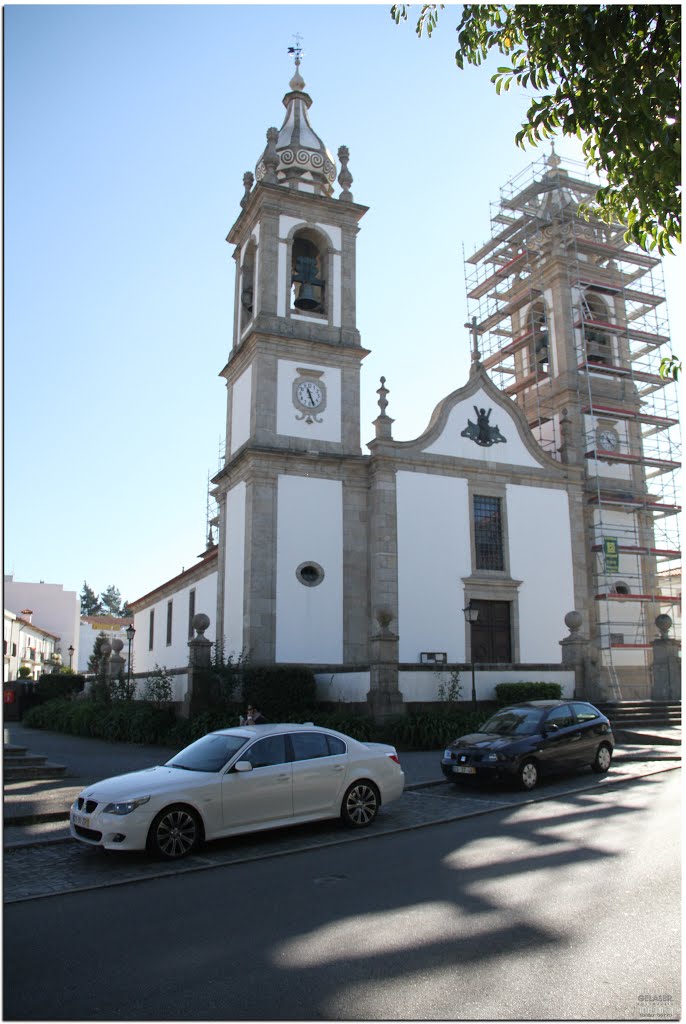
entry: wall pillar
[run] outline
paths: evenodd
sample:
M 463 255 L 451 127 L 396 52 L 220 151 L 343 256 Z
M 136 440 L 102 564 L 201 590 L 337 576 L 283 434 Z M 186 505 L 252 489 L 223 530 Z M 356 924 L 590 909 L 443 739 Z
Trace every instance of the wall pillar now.
M 673 624 L 670 615 L 662 614 L 655 619 L 655 624 L 660 632 L 660 636 L 652 641 L 653 656 L 651 698 L 655 700 L 666 701 L 676 701 L 681 699 L 680 663 L 679 651 L 680 647 L 679 642 L 666 636 Z
M 367 700 L 372 717 L 378 721 L 403 713 L 405 709 L 402 695 L 399 688 L 398 659 L 398 651 L 399 637 L 388 628 L 393 617 L 389 611 L 379 610 L 376 616 L 381 630 L 370 637 L 370 689 L 367 695 Z
M 188 673 L 188 687 L 181 713 L 183 717 L 188 718 L 218 701 L 220 696 L 219 682 L 211 671 L 211 653 L 212 643 L 203 635 L 210 624 L 210 617 L 203 613 L 198 613 L 193 617 L 192 625 L 197 634 L 188 643 L 189 656 Z
M 582 615 L 577 611 L 570 611 L 565 617 L 565 623 L 571 633 L 559 643 L 562 649 L 562 664 L 567 668 L 574 670 L 575 678 L 574 696 L 578 698 L 589 699 L 599 699 L 599 679 L 597 663 L 591 654 L 591 644 L 587 637 L 583 636 L 580 631 L 583 620 Z

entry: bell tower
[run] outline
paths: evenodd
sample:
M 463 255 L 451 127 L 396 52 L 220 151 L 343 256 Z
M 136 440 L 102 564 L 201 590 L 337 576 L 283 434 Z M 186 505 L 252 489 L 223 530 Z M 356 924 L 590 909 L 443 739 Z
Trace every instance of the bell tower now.
M 295 71 L 283 100 L 285 116 L 280 129 L 271 127 L 253 173 L 245 173 L 241 210 L 228 235 L 235 263 L 233 340 L 228 360 L 221 373 L 227 388 L 225 466 L 215 478 L 220 514 L 218 633 L 232 651 L 249 650 L 252 660 L 264 662 L 301 660 L 297 641 L 276 637 L 277 605 L 302 600 L 307 588 L 318 588 L 317 615 L 335 616 L 343 605 L 343 540 L 336 536 L 336 552 L 322 536 L 319 549 L 308 522 L 318 507 L 344 530 L 353 477 L 344 460 L 360 461 L 360 363 L 365 356 L 356 322 L 356 240 L 360 221 L 367 208 L 353 202 L 348 148 L 338 148 L 339 166 L 308 120 L 312 101 L 300 72 L 302 49 L 294 47 Z M 326 643 L 321 635 L 321 661 L 342 661 L 347 651 L 342 635 Z M 365 548 L 353 525 L 346 532 L 347 543 Z M 325 591 L 333 602 L 326 612 Z

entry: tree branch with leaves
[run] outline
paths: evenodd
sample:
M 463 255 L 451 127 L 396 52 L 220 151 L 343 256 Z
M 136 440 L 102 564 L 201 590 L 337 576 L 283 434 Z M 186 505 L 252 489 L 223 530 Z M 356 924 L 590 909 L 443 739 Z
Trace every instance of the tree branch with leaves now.
M 480 65 L 494 49 L 509 60 L 490 78 L 499 94 L 515 84 L 536 91 L 515 141 L 523 148 L 562 134 L 580 138 L 587 166 L 604 182 L 584 211 L 608 222 L 615 220 L 626 226 L 625 238 L 644 248 L 673 253 L 673 243 L 681 241 L 681 177 L 680 100 L 681 6 L 670 4 L 487 5 L 464 4 L 458 30 L 457 66 Z M 416 25 L 417 35 L 433 35 L 443 5 L 423 4 Z M 396 23 L 407 19 L 408 4 L 395 4 L 390 11 Z

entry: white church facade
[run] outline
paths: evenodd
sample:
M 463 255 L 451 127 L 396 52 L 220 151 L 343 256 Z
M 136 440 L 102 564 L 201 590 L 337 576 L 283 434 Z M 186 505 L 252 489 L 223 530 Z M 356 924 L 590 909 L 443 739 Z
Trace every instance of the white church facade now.
M 379 714 L 437 698 L 437 666 L 461 670 L 464 696 L 469 692 L 469 667 L 476 662 L 476 697 L 492 700 L 497 682 L 524 680 L 560 681 L 567 696 L 575 692 L 575 672 L 563 663 L 561 642 L 579 623 L 565 626 L 565 615 L 577 611 L 584 635 L 593 617 L 583 460 L 565 456 L 565 437 L 556 451 L 546 451 L 532 431 L 526 410 L 492 380 L 479 350 L 479 331 L 474 323 L 470 378 L 438 404 L 424 434 L 412 441 L 394 441 L 383 377 L 373 438 L 362 447 L 360 425 L 360 366 L 366 355 L 356 321 L 356 239 L 366 208 L 353 201 L 347 148 L 339 148 L 340 169 L 308 120 L 309 98 L 296 61 L 281 129 L 271 128 L 255 174 L 246 174 L 240 213 L 226 239 L 234 247 L 235 275 L 233 342 L 223 375 L 227 389 L 225 462 L 212 482 L 219 512 L 216 536 L 198 566 L 131 604 L 135 617 L 135 672 L 142 675 L 157 664 L 178 670 L 176 699 L 182 699 L 184 659 L 194 611 L 210 616 L 209 639 L 221 639 L 226 652 L 244 652 L 254 663 L 307 664 L 316 672 L 321 699 L 365 702 Z

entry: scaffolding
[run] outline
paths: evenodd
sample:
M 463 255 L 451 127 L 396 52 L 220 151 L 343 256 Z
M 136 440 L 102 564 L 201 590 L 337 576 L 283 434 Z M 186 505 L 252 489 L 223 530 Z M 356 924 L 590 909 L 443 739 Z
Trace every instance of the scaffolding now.
M 482 362 L 496 384 L 520 406 L 538 443 L 552 458 L 584 464 L 591 631 L 609 680 L 639 678 L 650 662 L 651 641 L 658 635 L 653 620 L 662 611 L 670 615 L 679 631 L 681 583 L 677 475 L 681 462 L 677 387 L 659 375 L 660 360 L 669 352 L 670 339 L 661 260 L 626 242 L 623 227 L 580 215 L 578 206 L 594 196 L 597 187 L 581 164 L 562 160 L 553 153 L 508 182 L 491 208 L 491 238 L 464 263 L 470 316 L 476 318 Z

